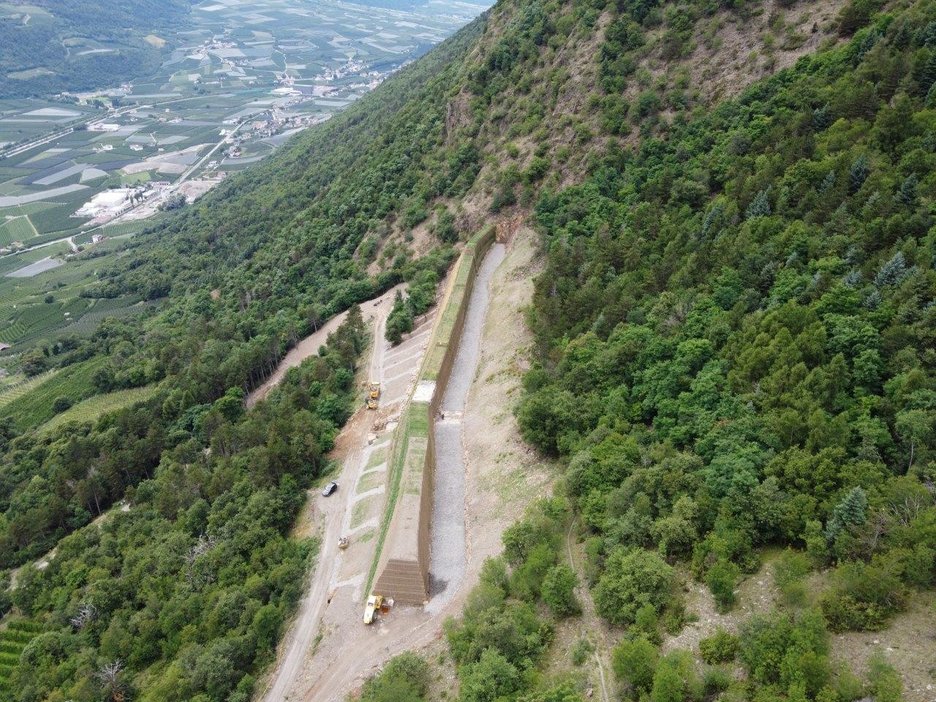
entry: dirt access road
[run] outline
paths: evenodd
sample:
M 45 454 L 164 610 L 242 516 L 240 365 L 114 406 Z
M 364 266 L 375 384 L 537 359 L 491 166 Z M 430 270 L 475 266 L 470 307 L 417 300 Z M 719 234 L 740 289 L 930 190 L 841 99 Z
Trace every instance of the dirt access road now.
M 317 354 L 321 346 L 325 344 L 329 335 L 338 329 L 347 317 L 347 310 L 327 320 L 316 332 L 301 340 L 297 345 L 290 349 L 274 371 L 264 383 L 253 390 L 245 399 L 246 408 L 251 408 L 267 396 L 271 389 L 280 383 L 288 370 L 299 365 L 306 359 Z M 382 340 L 387 316 L 392 308 L 395 294 L 405 287 L 402 283 L 379 297 L 361 304 L 362 314 L 365 322 L 372 325 L 374 338 Z M 372 353 L 371 367 L 373 371 L 375 359 L 383 357 L 384 343 L 379 343 Z
M 387 461 L 390 434 L 415 381 L 434 319 L 434 312 L 418 320 L 415 329 L 401 345 L 391 349 L 384 337 L 385 326 L 397 288 L 360 306 L 364 318 L 371 328 L 373 342 L 365 380 L 379 380 L 382 391 L 377 412 L 359 408 L 339 435 L 333 457 L 341 461 L 342 468 L 335 478 L 340 489 L 330 498 L 323 498 L 318 491 L 310 491 L 308 507 L 301 518 L 300 531 L 318 533 L 321 538 L 321 548 L 298 613 L 279 651 L 278 663 L 269 680 L 263 699 L 273 702 L 302 699 L 295 691 L 296 682 L 323 634 L 322 620 L 325 614 L 340 603 L 351 612 L 348 616 L 361 626 L 363 586 L 373 555 L 374 538 L 384 505 Z M 347 315 L 343 314 L 328 321 L 322 328 L 295 347 L 284 359 L 274 375 L 247 400 L 251 406 L 264 397 L 289 369 L 316 352 Z M 339 536 L 349 536 L 352 545 L 346 550 L 338 549 Z

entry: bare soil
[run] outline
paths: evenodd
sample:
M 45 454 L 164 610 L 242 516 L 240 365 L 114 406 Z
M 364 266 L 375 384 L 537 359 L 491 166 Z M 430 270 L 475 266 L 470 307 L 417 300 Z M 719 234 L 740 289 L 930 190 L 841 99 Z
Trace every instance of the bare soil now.
M 904 686 L 903 695 L 904 702 L 934 702 L 936 698 L 936 592 L 916 593 L 911 597 L 908 608 L 894 618 L 886 630 L 878 632 L 852 632 L 832 636 L 832 654 L 835 659 L 847 664 L 855 674 L 862 676 L 867 672 L 868 661 L 875 652 L 880 651 L 884 657 L 899 673 Z

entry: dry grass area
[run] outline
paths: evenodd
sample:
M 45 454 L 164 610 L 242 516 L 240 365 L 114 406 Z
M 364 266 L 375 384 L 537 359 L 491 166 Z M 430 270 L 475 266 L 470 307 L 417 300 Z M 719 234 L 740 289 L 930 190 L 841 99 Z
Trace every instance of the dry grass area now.
M 874 652 L 881 651 L 885 658 L 899 673 L 904 685 L 903 695 L 905 702 L 933 702 L 936 698 L 936 592 L 915 593 L 911 598 L 907 610 L 896 616 L 886 630 L 878 632 L 854 632 L 833 636 L 832 643 L 833 657 L 848 664 L 856 674 L 862 675 L 866 672 L 869 659 Z
M 833 659 L 846 665 L 862 679 L 866 673 L 870 657 L 879 650 L 898 672 L 903 682 L 905 702 L 933 702 L 936 698 L 936 592 L 914 593 L 910 600 L 907 610 L 893 618 L 888 629 L 878 632 L 853 632 L 831 635 L 830 644 Z M 741 624 L 753 615 L 770 613 L 780 602 L 780 594 L 773 581 L 772 566 L 780 552 L 772 551 L 765 554 L 760 570 L 743 581 L 737 591 L 738 603 L 729 613 L 721 614 L 716 609 L 713 597 L 705 585 L 694 580 L 688 572 L 681 572 L 686 613 L 692 620 L 678 635 L 666 637 L 662 646 L 664 652 L 680 649 L 690 650 L 698 656 L 700 640 L 710 636 L 720 627 L 736 634 Z M 827 573 L 817 573 L 807 580 L 808 597 L 815 605 L 828 580 Z
M 687 617 L 691 620 L 677 636 L 666 636 L 661 647 L 664 652 L 680 649 L 690 650 L 697 655 L 699 641 L 712 635 L 720 627 L 736 634 L 742 622 L 755 614 L 764 614 L 769 612 L 777 605 L 779 593 L 773 582 L 771 571 L 774 554 L 766 557 L 759 571 L 747 577 L 740 585 L 737 592 L 738 602 L 731 611 L 723 614 L 718 612 L 712 595 L 707 586 L 693 579 L 687 569 L 681 569 L 679 574 L 683 587 L 683 595 Z
M 754 17 L 742 21 L 736 13 L 721 11 L 709 19 L 700 21 L 696 33 L 694 50 L 684 61 L 691 74 L 690 86 L 705 86 L 701 91 L 705 101 L 710 104 L 737 94 L 757 80 L 793 65 L 802 56 L 816 52 L 824 42 L 839 42 L 834 27 L 834 20 L 847 0 L 825 0 L 820 3 L 799 3 L 790 8 L 783 8 L 776 2 L 765 2 Z

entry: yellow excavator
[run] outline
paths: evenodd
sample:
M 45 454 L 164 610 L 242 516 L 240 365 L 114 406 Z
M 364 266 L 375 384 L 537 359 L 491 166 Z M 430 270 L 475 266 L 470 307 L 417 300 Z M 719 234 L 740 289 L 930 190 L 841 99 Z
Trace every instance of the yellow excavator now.
M 363 622 L 366 624 L 371 624 L 375 619 L 379 611 L 381 611 L 385 601 L 381 595 L 370 595 L 366 603 L 365 612 L 363 616 Z
M 378 402 L 380 395 L 380 383 L 376 381 L 371 381 L 369 385 L 369 389 L 367 401 L 367 405 L 368 409 L 376 410 L 378 407 Z

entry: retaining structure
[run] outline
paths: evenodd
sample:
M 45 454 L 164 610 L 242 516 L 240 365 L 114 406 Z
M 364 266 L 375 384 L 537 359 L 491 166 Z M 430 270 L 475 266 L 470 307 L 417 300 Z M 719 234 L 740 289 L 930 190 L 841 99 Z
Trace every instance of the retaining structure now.
M 491 228 L 468 242 L 457 264 L 444 308 L 436 319 L 425 358 L 412 395 L 393 435 L 390 457 L 390 481 L 386 511 L 381 526 L 370 578 L 379 573 L 372 592 L 394 599 L 397 603 L 419 605 L 429 600 L 430 532 L 433 480 L 435 462 L 434 423 L 461 339 L 468 304 L 478 268 L 495 240 L 495 230 Z

